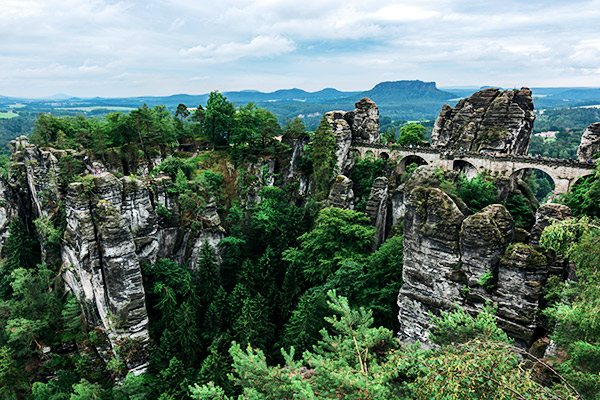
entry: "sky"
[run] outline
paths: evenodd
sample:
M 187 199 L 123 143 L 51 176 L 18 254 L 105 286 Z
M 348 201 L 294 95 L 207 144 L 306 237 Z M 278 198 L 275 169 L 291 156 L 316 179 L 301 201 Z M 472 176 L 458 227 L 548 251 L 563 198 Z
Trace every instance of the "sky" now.
M 41 97 L 61 93 L 83 97 L 161 96 L 179 93 L 201 94 L 213 91 L 250 90 L 271 91 L 293 87 L 313 91 L 330 87 L 347 91 L 368 90 L 381 81 L 412 80 L 434 81 L 441 87 L 490 85 L 508 88 L 523 87 L 600 86 L 600 0 L 583 1 L 523 0 L 482 1 L 430 0 L 393 1 L 371 0 L 211 0 L 0 0 L 0 96 Z

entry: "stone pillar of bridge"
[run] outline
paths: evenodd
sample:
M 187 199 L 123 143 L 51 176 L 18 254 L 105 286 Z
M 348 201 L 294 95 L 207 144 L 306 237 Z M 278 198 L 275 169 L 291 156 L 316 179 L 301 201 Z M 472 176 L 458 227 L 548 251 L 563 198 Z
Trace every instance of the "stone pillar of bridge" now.
M 569 191 L 571 184 L 571 180 L 566 178 L 556 178 L 552 177 L 554 181 L 555 185 L 554 194 L 557 195 L 565 193 Z

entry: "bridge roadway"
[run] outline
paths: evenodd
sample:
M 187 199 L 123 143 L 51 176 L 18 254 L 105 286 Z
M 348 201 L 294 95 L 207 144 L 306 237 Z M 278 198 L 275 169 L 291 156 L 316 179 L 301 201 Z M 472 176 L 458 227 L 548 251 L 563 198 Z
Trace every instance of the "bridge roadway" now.
M 375 158 L 389 159 L 397 162 L 402 172 L 406 168 L 406 164 L 412 162 L 416 156 L 429 165 L 435 166 L 447 170 L 462 170 L 470 179 L 481 172 L 487 171 L 500 176 L 510 177 L 522 170 L 531 169 L 537 169 L 545 172 L 551 177 L 555 185 L 554 194 L 566 193 L 579 178 L 593 174 L 595 165 L 571 160 L 526 156 L 504 155 L 496 155 L 489 153 L 462 152 L 457 150 L 439 149 L 430 147 L 390 145 L 364 142 L 353 142 L 350 149 L 363 157 L 370 155 Z

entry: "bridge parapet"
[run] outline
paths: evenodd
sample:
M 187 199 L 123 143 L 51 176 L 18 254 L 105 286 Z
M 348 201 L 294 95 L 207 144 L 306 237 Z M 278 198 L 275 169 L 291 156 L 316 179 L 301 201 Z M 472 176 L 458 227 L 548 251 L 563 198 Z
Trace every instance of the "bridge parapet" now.
M 439 154 L 441 159 L 456 159 L 473 158 L 501 162 L 523 163 L 532 164 L 533 169 L 537 165 L 543 165 L 553 167 L 566 167 L 590 170 L 595 169 L 595 164 L 580 162 L 576 160 L 561 159 L 530 156 L 504 155 L 497 155 L 490 153 L 479 153 L 467 151 L 460 151 L 443 149 L 421 146 L 414 146 L 388 145 L 380 143 L 371 143 L 359 141 L 353 141 L 351 148 L 358 149 L 383 149 L 392 151 L 412 153 L 418 155 L 418 153 Z

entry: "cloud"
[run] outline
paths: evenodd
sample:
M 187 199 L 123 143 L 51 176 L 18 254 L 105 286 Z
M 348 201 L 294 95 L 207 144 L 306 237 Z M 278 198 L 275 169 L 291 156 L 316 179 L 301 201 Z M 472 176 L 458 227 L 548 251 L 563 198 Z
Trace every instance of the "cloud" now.
M 169 31 L 176 31 L 185 25 L 185 18 L 183 18 L 177 17 L 172 23 L 169 29 Z
M 586 71 L 586 75 L 592 73 L 599 71 L 598 67 L 600 64 L 600 38 L 595 38 L 593 39 L 583 39 L 573 47 L 573 51 L 569 58 L 569 59 L 574 66 L 579 67 Z
M 600 86 L 600 33 L 597 28 L 600 12 L 600 0 L 542 1 L 465 2 L 457 0 L 369 0 L 305 0 L 301 2 L 276 0 L 95 0 L 4 0 L 0 21 L 0 94 L 25 95 L 54 91 L 94 96 L 100 91 L 113 95 L 176 92 L 203 93 L 212 90 L 258 89 L 268 90 L 286 87 L 301 87 L 310 91 L 332 86 L 354 90 L 367 89 L 382 80 L 413 79 L 434 80 L 442 84 L 491 84 L 512 86 L 515 81 L 525 85 L 542 84 L 548 86 L 570 84 Z
M 296 47 L 293 41 L 280 37 L 261 36 L 254 37 L 249 43 L 230 42 L 219 45 L 211 44 L 204 46 L 200 45 L 185 49 L 180 50 L 180 54 L 187 56 L 194 56 L 208 62 L 227 62 L 236 60 L 246 57 L 267 57 L 274 56 L 294 51 Z

